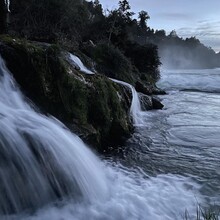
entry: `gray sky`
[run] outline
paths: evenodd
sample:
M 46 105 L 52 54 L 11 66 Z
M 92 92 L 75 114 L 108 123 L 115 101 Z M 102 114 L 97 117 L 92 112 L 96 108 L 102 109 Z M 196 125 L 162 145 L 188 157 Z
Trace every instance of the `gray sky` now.
M 185 38 L 185 37 L 196 36 L 203 43 L 207 46 L 211 46 L 215 51 L 220 51 L 220 0 L 130 0 L 131 9 L 136 13 L 142 10 L 146 10 L 151 17 L 148 24 L 151 28 L 158 29 L 164 29 L 168 33 L 172 30 L 176 30 L 178 35 Z M 118 0 L 100 0 L 104 8 L 112 9 L 118 6 Z

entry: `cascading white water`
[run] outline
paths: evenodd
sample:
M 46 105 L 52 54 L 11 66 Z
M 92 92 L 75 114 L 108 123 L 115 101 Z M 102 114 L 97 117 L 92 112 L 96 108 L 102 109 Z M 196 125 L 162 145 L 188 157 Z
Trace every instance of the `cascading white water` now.
M 69 52 L 70 58 L 79 68 L 80 70 L 81 71 L 87 74 L 94 74 L 94 72 L 93 72 L 86 67 L 85 66 L 80 59 L 76 56 L 70 53 Z
M 132 115 L 133 121 L 135 126 L 142 125 L 143 123 L 143 113 L 141 109 L 141 106 L 138 94 L 133 86 L 128 83 L 118 80 L 110 78 L 113 81 L 119 84 L 123 85 L 127 87 L 131 90 L 132 94 L 132 101 L 130 109 L 131 117 Z
M 52 118 L 49 118 L 34 111 L 24 99 L 17 86 L 7 69 L 3 61 L 0 56 L 0 213 L 17 213 L 29 208 L 36 208 L 46 203 L 62 198 L 67 195 L 75 199 L 79 195 L 83 197 L 86 201 L 101 200 L 107 196 L 107 188 L 105 176 L 102 169 L 102 165 L 98 158 L 92 153 L 78 137 L 74 135 L 60 122 Z
M 171 174 L 157 175 L 152 177 L 112 162 L 100 162 L 95 155 L 88 150 L 80 139 L 68 131 L 62 123 L 53 118 L 48 118 L 34 111 L 24 99 L 12 77 L 5 66 L 4 62 L 0 58 L 0 219 L 44 220 L 52 219 L 57 220 L 83 220 L 87 219 L 94 220 L 100 219 L 111 220 L 135 220 L 139 219 L 148 220 L 166 220 L 179 219 L 186 208 L 190 213 L 194 211 L 196 201 L 195 196 L 201 187 L 190 178 Z M 21 212 L 29 208 L 35 209 L 39 207 L 43 207 L 35 212 Z M 125 82 L 117 81 L 129 87 Z M 16 215 L 6 215 L 12 212 Z M 197 200 L 200 201 L 200 197 L 196 196 Z M 55 201 L 57 203 L 49 203 Z
M 6 8 L 7 6 L 7 11 L 10 12 L 10 0 L 4 0 L 5 2 Z

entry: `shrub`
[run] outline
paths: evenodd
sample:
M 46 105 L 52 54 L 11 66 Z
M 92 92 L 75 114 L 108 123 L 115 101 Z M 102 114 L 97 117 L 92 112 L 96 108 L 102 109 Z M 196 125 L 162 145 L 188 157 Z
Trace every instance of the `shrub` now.
M 96 70 L 99 72 L 104 74 L 109 77 L 114 78 L 125 81 L 130 83 L 134 83 L 134 79 L 132 73 L 132 65 L 131 63 L 120 50 L 112 45 L 109 45 L 105 43 L 100 43 L 95 47 L 91 50 L 87 50 L 87 54 L 93 59 L 95 60 L 96 64 Z
M 158 80 L 160 77 L 159 71 L 158 69 L 161 64 L 158 54 L 158 49 L 156 45 L 152 44 L 146 44 L 142 46 L 137 44 L 136 44 L 132 43 L 134 44 L 129 44 L 126 48 L 126 50 L 125 55 L 130 58 L 132 62 L 139 71 L 139 72 L 144 73 L 148 76 L 145 78 L 153 78 L 154 80 Z

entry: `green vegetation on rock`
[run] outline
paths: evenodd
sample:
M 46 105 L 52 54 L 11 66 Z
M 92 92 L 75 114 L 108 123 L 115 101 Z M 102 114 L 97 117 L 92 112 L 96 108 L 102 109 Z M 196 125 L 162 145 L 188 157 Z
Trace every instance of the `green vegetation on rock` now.
M 118 86 L 106 77 L 102 75 L 89 75 L 83 74 L 76 70 L 68 61 L 68 54 L 62 51 L 55 45 L 44 44 L 11 38 L 3 35 L 0 39 L 0 52 L 6 61 L 9 68 L 17 81 L 24 91 L 26 95 L 38 105 L 43 111 L 53 115 L 61 120 L 70 128 L 80 135 L 85 140 L 92 144 L 96 145 L 101 150 L 106 150 L 110 147 L 121 141 L 130 134 L 132 127 L 130 118 L 128 113 L 130 107 L 124 100 L 124 91 Z
M 159 69 L 160 63 L 157 48 L 158 47 L 146 41 L 143 46 L 134 39 L 134 29 L 139 33 L 144 33 L 147 29 L 146 23 L 148 18 L 144 12 L 140 13 L 141 24 L 132 18 L 133 13 L 127 0 L 119 1 L 118 8 L 111 11 L 106 15 L 103 11 L 102 6 L 99 1 L 89 2 L 84 0 L 68 1 L 70 0 L 26 1 L 10 1 L 10 21 L 7 25 L 4 20 L 9 35 L 0 35 L 0 52 L 21 88 L 27 97 L 40 107 L 40 111 L 54 115 L 85 140 L 103 150 L 110 148 L 120 142 L 131 133 L 132 127 L 129 112 L 131 97 L 130 91 L 112 82 L 108 77 L 119 79 L 129 83 L 135 86 L 139 81 L 143 88 L 150 87 L 150 96 L 155 92 L 155 83 L 159 78 Z M 93 76 L 83 74 L 69 62 L 67 50 L 79 56 L 86 65 L 99 72 Z

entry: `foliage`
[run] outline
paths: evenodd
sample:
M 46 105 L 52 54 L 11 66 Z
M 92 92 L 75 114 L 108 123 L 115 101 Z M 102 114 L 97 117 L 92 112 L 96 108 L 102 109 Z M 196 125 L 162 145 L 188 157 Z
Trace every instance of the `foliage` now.
M 41 110 L 54 116 L 65 123 L 69 127 L 75 129 L 76 133 L 83 136 L 85 140 L 103 150 L 107 150 L 109 146 L 120 142 L 125 137 L 129 136 L 132 127 L 130 123 L 130 119 L 127 113 L 129 106 L 124 104 L 124 101 L 119 98 L 124 96 L 122 92 L 118 86 L 106 77 L 98 74 L 93 76 L 79 73 L 68 61 L 68 60 L 57 45 L 48 45 L 30 42 L 25 40 L 13 39 L 8 36 L 0 37 L 0 52 L 7 63 L 7 65 L 16 80 L 22 88 L 28 98 L 41 107 Z
M 73 35 L 80 36 L 79 32 L 83 31 L 87 23 L 88 19 L 88 12 L 84 4 L 82 4 L 80 0 L 46 0 L 24 0 L 18 1 L 14 0 L 11 4 L 12 11 L 11 16 L 11 28 L 24 36 L 28 38 L 34 39 L 47 40 L 53 41 L 61 35 L 64 35 L 70 37 Z
M 78 51 L 78 47 L 84 42 L 92 40 L 97 46 L 92 58 L 94 58 L 97 64 L 98 70 L 107 75 L 133 83 L 134 78 L 131 73 L 135 69 L 145 73 L 147 72 L 152 74 L 157 73 L 153 78 L 158 78 L 158 67 L 160 64 L 157 60 L 157 48 L 153 46 L 147 46 L 146 35 L 148 35 L 150 30 L 145 23 L 150 18 L 147 12 L 143 11 L 139 12 L 139 21 L 131 17 L 135 14 L 131 10 L 130 3 L 126 0 L 119 1 L 118 8 L 108 12 L 108 14 L 104 14 L 102 6 L 98 0 L 88 2 L 84 0 L 22 0 L 18 1 L 12 0 L 11 5 L 11 21 L 10 30 L 13 34 L 24 37 L 28 39 L 59 44 L 65 48 Z M 138 54 L 145 56 L 139 62 L 131 55 L 139 47 L 130 48 L 126 45 L 131 45 L 140 44 L 140 42 L 146 44 L 142 50 L 138 49 Z M 133 67 L 128 59 L 132 58 Z M 146 61 L 145 67 L 140 63 Z M 136 41 L 138 38 L 142 41 Z
M 206 47 L 202 44 L 194 37 L 183 39 L 178 36 L 175 30 L 168 34 L 163 30 L 154 30 L 147 25 L 147 22 L 150 18 L 149 14 L 143 10 L 138 13 L 137 19 L 133 18 L 134 13 L 132 11 L 128 0 L 120 0 L 116 9 L 107 12 L 104 12 L 99 0 L 90 1 L 80 0 L 19 0 L 21 1 L 11 0 L 10 33 L 29 39 L 46 42 L 58 43 L 65 48 L 73 50 L 78 50 L 79 45 L 90 40 L 95 44 L 100 44 L 100 42 L 105 42 L 109 48 L 107 52 L 112 51 L 112 45 L 119 50 L 122 55 L 122 63 L 124 63 L 125 57 L 131 59 L 134 66 L 142 73 L 151 73 L 154 79 L 159 79 L 158 68 L 160 64 L 157 52 L 159 51 L 163 63 L 170 63 L 174 64 L 178 67 L 184 59 L 193 61 L 198 68 L 200 63 L 204 67 L 216 67 L 220 66 L 219 58 L 212 49 Z M 136 54 L 142 55 L 139 62 L 132 53 L 139 52 Z M 109 58 L 107 53 L 105 60 L 116 64 L 117 62 Z M 1 15 L 0 17 L 0 27 L 1 25 Z M 159 50 L 154 45 L 158 46 Z
M 172 68 L 207 68 L 220 67 L 220 60 L 218 56 L 216 55 L 215 51 L 208 47 L 207 47 L 200 42 L 197 38 L 193 37 L 183 39 L 178 36 L 175 31 L 172 31 L 168 36 L 162 37 L 158 40 L 160 55 L 162 58 L 162 63 L 167 66 L 165 67 Z
M 140 20 L 139 23 L 139 25 L 142 30 L 146 30 L 147 28 L 147 24 L 146 23 L 149 18 L 150 20 L 150 17 L 146 11 L 140 11 L 138 16 Z
M 0 34 L 5 34 L 7 31 L 7 11 L 8 13 L 7 6 L 5 0 L 0 0 Z
M 160 77 L 158 68 L 161 63 L 160 62 L 157 51 L 157 46 L 153 44 L 146 44 L 141 46 L 137 44 L 130 44 L 132 45 L 128 45 L 128 47 L 126 50 L 125 55 L 130 58 L 132 62 L 136 67 L 139 71 L 141 73 L 146 73 L 146 75 L 151 76 L 154 80 L 158 80 L 159 78 Z
M 132 66 L 130 62 L 122 52 L 116 47 L 112 45 L 108 45 L 107 43 L 101 43 L 96 46 L 96 47 L 89 51 L 87 51 L 88 55 L 96 62 L 96 70 L 101 73 L 103 73 L 109 77 L 118 79 L 123 80 L 129 82 L 133 84 L 134 82 L 133 76 L 132 73 Z
M 196 211 L 196 216 L 193 220 L 218 220 L 220 219 L 220 215 L 219 215 L 220 213 L 210 208 L 209 209 L 205 208 L 202 208 L 199 204 Z M 186 220 L 191 220 L 193 219 L 189 217 L 191 216 L 190 215 L 186 209 L 183 219 Z

